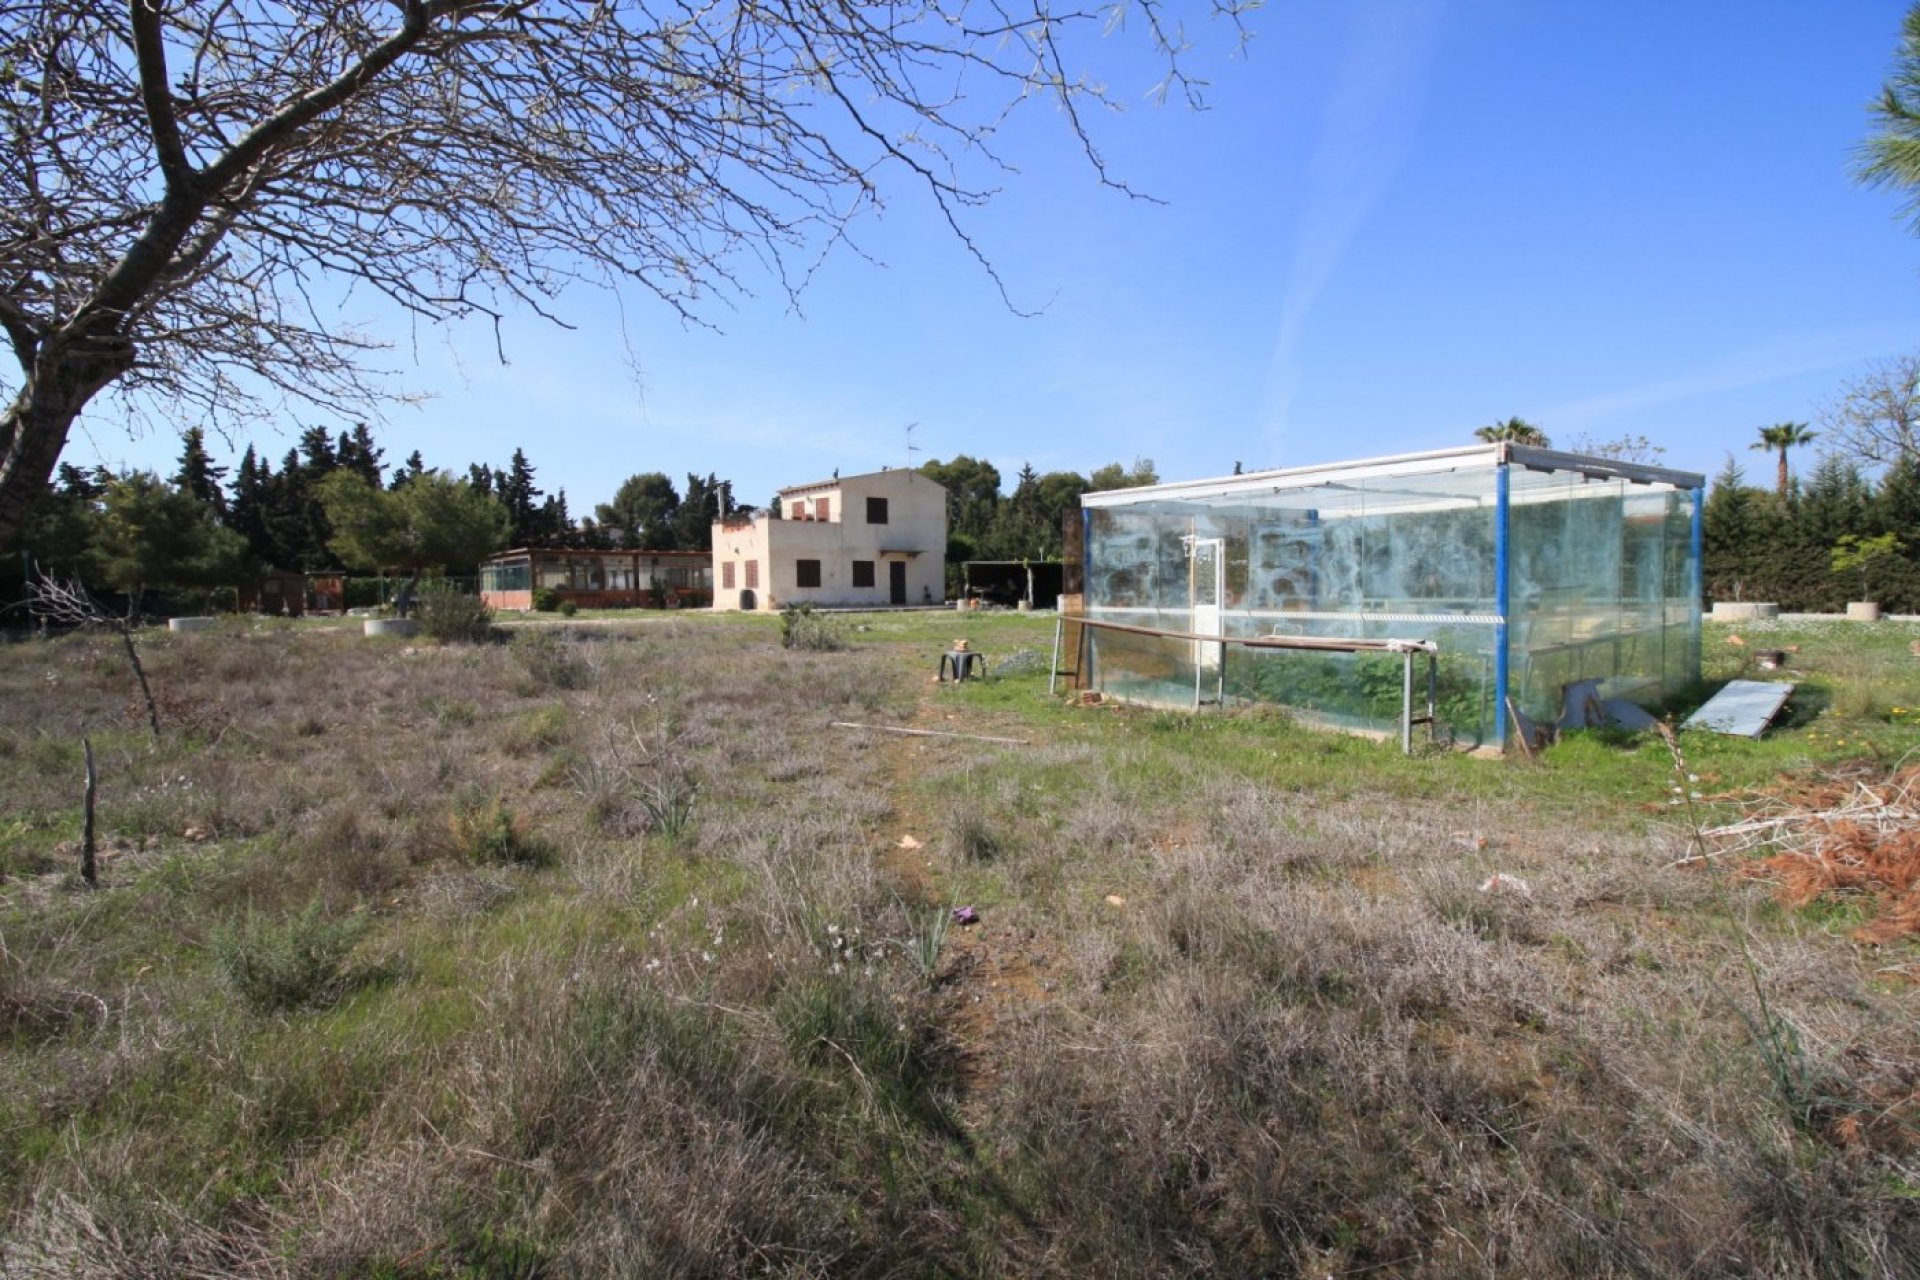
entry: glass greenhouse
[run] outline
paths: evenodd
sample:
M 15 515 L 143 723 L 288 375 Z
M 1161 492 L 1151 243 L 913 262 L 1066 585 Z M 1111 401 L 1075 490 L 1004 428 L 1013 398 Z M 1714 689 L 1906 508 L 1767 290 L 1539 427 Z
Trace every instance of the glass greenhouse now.
M 1407 665 L 1395 652 L 1276 646 L 1301 641 L 1428 641 L 1437 647 L 1436 720 L 1456 742 L 1504 744 L 1512 725 L 1509 706 L 1538 721 L 1557 721 L 1567 684 L 1598 680 L 1598 696 L 1647 703 L 1699 678 L 1702 475 L 1512 444 L 1490 445 L 1085 495 L 1085 622 L 1076 662 L 1080 683 L 1121 699 L 1168 705 L 1265 701 L 1289 705 L 1307 718 L 1383 733 L 1401 726 Z

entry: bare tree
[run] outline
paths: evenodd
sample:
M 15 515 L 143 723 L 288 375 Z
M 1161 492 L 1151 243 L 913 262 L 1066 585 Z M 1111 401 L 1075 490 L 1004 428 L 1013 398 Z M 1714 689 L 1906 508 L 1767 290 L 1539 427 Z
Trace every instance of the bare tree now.
M 1004 170 L 994 135 L 1023 104 L 1051 102 L 1100 181 L 1112 183 L 1089 134 L 1086 110 L 1109 100 L 1067 52 L 1121 12 L 1098 5 L 1055 12 L 1046 1 L 897 0 L 711 4 L 690 0 L 0 0 L 0 324 L 20 370 L 0 422 L 0 542 L 10 537 L 48 478 L 75 419 L 104 388 L 127 393 L 126 411 L 160 404 L 219 426 L 288 397 L 349 415 L 368 409 L 383 387 L 363 362 L 377 342 L 329 314 L 348 290 L 372 290 L 425 322 L 501 317 L 515 305 L 552 318 L 555 299 L 574 280 L 636 284 L 687 314 L 712 293 L 734 291 L 743 250 L 792 291 L 895 173 L 928 196 L 966 249 L 993 271 L 964 221 Z M 1193 99 L 1199 90 L 1180 68 L 1186 37 L 1162 0 L 1127 6 L 1167 66 L 1163 91 Z M 1244 0 L 1194 0 L 1233 19 Z
M 1654 443 L 1644 434 L 1627 433 L 1615 438 L 1604 440 L 1584 433 L 1574 437 L 1566 446 L 1569 452 L 1623 462 L 1657 465 L 1666 451 L 1666 447 Z
M 137 598 L 130 599 L 128 611 L 124 616 L 110 611 L 90 594 L 76 577 L 64 581 L 43 570 L 28 586 L 28 608 L 33 618 L 63 626 L 104 630 L 117 634 L 122 640 L 126 658 L 143 698 L 150 734 L 156 741 L 160 734 L 157 707 L 134 637 L 139 621 Z
M 1920 461 L 1920 354 L 1908 354 L 1872 367 L 1867 374 L 1844 387 L 1838 399 L 1826 408 L 1822 416 L 1828 451 L 1873 465 L 1890 466 L 1903 458 Z

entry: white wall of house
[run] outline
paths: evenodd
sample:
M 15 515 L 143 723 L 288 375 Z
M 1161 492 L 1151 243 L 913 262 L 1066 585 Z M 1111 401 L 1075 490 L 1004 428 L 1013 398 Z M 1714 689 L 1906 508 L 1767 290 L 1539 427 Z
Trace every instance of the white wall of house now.
M 829 606 L 869 606 L 943 604 L 947 537 L 946 492 L 939 484 L 911 470 L 890 470 L 789 488 L 780 492 L 781 519 L 763 513 L 749 522 L 720 522 L 713 527 L 714 609 L 776 610 L 798 602 Z

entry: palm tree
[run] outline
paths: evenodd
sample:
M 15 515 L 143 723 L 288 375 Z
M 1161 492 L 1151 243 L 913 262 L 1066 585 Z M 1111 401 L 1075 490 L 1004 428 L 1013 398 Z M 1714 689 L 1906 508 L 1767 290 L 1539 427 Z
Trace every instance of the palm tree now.
M 1920 232 L 1920 4 L 1906 14 L 1893 71 L 1872 111 L 1880 130 L 1861 147 L 1856 158 L 1855 174 L 1865 184 L 1903 191 L 1910 197 L 1906 212 L 1913 218 L 1916 230 Z
M 1536 426 L 1519 417 L 1510 417 L 1509 419 L 1479 428 L 1474 433 L 1476 439 L 1489 443 L 1508 442 L 1545 448 L 1551 445 L 1548 437 Z
M 1789 473 L 1787 455 L 1789 449 L 1806 445 L 1817 437 L 1818 433 L 1809 430 L 1806 423 L 1785 422 L 1759 429 L 1760 440 L 1750 445 L 1750 449 L 1778 451 L 1777 491 L 1782 498 L 1786 497 L 1789 485 Z

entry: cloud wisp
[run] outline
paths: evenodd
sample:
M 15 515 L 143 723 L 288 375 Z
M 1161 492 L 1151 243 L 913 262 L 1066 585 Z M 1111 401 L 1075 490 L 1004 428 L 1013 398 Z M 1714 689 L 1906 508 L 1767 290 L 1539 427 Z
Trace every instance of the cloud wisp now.
M 1262 435 L 1276 459 L 1285 452 L 1290 406 L 1300 384 L 1299 347 L 1312 309 L 1336 273 L 1371 211 L 1385 196 L 1412 148 L 1439 30 L 1442 5 L 1425 2 L 1390 8 L 1352 10 L 1352 38 L 1335 74 L 1335 86 L 1302 176 L 1301 198 L 1261 415 Z

